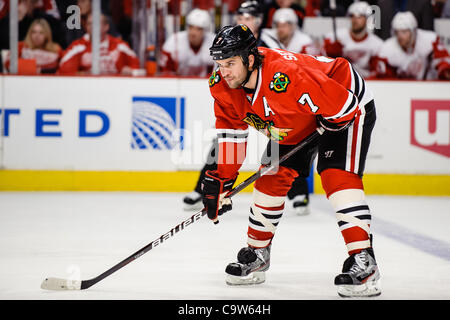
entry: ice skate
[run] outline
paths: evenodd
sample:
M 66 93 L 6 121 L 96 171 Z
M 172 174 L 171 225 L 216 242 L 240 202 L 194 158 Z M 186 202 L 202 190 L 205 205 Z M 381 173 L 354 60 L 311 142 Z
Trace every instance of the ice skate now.
M 195 191 L 193 191 L 185 196 L 183 200 L 184 207 L 182 208 L 186 211 L 190 211 L 199 210 L 203 208 L 202 198 L 201 194 Z
M 292 206 L 291 210 L 293 210 L 297 215 L 302 216 L 310 214 L 309 202 L 309 198 L 305 195 L 296 195 L 290 202 L 291 206 Z
M 372 248 L 367 248 L 356 254 L 352 255 L 345 260 L 342 271 L 335 279 L 335 284 L 338 288 L 338 294 L 342 297 L 371 297 L 381 295 L 380 280 L 380 275 L 379 271 Z
M 263 283 L 265 280 L 265 271 L 269 270 L 270 262 L 270 250 L 271 244 L 268 247 L 262 248 L 245 247 L 240 250 L 237 256 L 238 262 L 228 264 L 225 271 L 227 275 L 226 279 L 226 283 L 230 285 L 250 285 Z

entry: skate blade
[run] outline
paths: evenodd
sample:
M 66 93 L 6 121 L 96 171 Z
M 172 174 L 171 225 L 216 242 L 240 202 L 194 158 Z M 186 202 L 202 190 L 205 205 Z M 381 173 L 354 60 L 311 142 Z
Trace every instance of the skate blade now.
M 264 282 L 265 282 L 265 272 L 253 272 L 249 274 L 250 275 L 239 277 L 241 276 L 235 276 L 227 274 L 226 281 L 227 284 L 232 286 L 241 285 L 251 285 L 260 284 Z
M 381 292 L 380 280 L 377 280 L 368 282 L 358 285 L 338 285 L 338 295 L 345 298 L 352 297 L 371 297 L 380 296 Z

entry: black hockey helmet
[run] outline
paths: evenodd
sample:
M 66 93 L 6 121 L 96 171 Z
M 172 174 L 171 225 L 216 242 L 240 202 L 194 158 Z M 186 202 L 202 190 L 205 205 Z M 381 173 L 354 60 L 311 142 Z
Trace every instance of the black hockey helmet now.
M 251 15 L 255 17 L 261 17 L 262 19 L 263 13 L 263 12 L 260 5 L 258 1 L 252 0 L 251 1 L 247 1 L 243 2 L 237 10 L 236 13 L 238 15 L 242 15 L 247 14 Z
M 221 60 L 236 56 L 241 56 L 244 64 L 248 66 L 248 56 L 251 54 L 258 56 L 257 43 L 256 39 L 250 29 L 246 25 L 242 25 L 230 26 L 225 26 L 221 28 L 214 39 L 213 44 L 209 49 L 213 60 Z

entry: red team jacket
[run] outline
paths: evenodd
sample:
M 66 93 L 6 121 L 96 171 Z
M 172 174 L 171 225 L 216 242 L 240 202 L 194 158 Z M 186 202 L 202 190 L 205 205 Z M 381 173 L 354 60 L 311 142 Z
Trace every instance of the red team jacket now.
M 373 99 L 371 92 L 366 89 L 364 81 L 347 60 L 340 58 L 316 57 L 303 54 L 295 54 L 291 52 L 279 49 L 269 49 L 259 47 L 259 51 L 264 57 L 262 66 L 258 72 L 257 85 L 254 94 L 248 94 L 242 89 L 230 89 L 218 70 L 213 73 L 209 80 L 210 90 L 215 102 L 216 127 L 219 141 L 219 152 L 218 175 L 223 178 L 229 178 L 235 175 L 245 158 L 246 139 L 249 125 L 273 140 L 281 144 L 293 145 L 298 143 L 314 131 L 317 126 L 316 116 L 321 115 L 326 120 L 337 125 L 344 125 L 359 115 L 361 107 Z
M 100 68 L 101 74 L 116 74 L 120 73 L 123 67 L 128 66 L 134 69 L 139 69 L 139 59 L 126 42 L 118 38 L 107 35 L 106 39 L 101 42 L 100 47 Z M 92 64 L 92 45 L 88 34 L 86 34 L 80 39 L 76 40 L 66 49 L 60 62 L 59 71 L 60 74 L 74 74 L 80 71 L 90 71 Z

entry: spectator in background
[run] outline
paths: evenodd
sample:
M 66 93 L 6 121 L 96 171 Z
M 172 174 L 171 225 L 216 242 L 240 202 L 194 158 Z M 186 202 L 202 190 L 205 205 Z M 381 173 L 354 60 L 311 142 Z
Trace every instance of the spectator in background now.
M 80 28 L 74 28 L 68 29 L 66 24 L 64 23 L 63 29 L 65 34 L 66 43 L 69 44 L 83 37 L 87 30 L 86 25 L 88 17 L 92 10 L 92 0 L 61 0 L 61 7 L 64 19 L 66 20 L 73 15 L 73 11 L 67 12 L 68 7 L 74 5 L 78 6 L 80 14 Z M 101 0 L 101 12 L 105 14 L 108 19 L 109 27 L 108 33 L 114 37 L 121 37 L 121 34 L 118 32 L 115 24 L 110 17 L 109 14 L 113 5 L 116 6 L 118 5 L 118 1 L 111 1 Z
M 23 41 L 33 21 L 40 18 L 44 19 L 49 23 L 52 33 L 53 41 L 57 43 L 64 48 L 66 44 L 64 34 L 63 23 L 58 19 L 53 16 L 56 15 L 55 10 L 50 7 L 47 11 L 42 1 L 34 0 L 19 0 L 18 4 L 19 36 L 19 41 Z M 0 49 L 9 49 L 9 0 L 0 0 L 0 15 L 4 17 L 0 21 Z M 46 13 L 51 11 L 52 15 Z
M 374 31 L 381 39 L 385 40 L 391 36 L 391 31 L 390 27 L 394 16 L 399 12 L 410 11 L 415 17 L 417 22 L 418 28 L 426 30 L 433 30 L 434 26 L 433 9 L 430 0 L 379 0 L 375 3 L 380 9 L 381 14 L 380 17 L 380 22 L 381 28 Z
M 100 74 L 111 74 L 132 75 L 132 71 L 139 68 L 139 61 L 136 55 L 128 45 L 127 43 L 118 38 L 109 35 L 108 32 L 110 27 L 108 18 L 102 13 L 100 27 Z M 86 74 L 90 73 L 92 66 L 92 46 L 91 42 L 92 28 L 92 14 L 88 14 L 86 25 L 87 32 L 82 38 L 73 42 L 65 51 L 60 63 L 59 70 L 59 74 Z
M 172 34 L 165 42 L 162 48 L 159 64 L 161 74 L 167 75 L 196 76 L 205 77 L 211 73 L 213 69 L 214 63 L 209 54 L 209 48 L 212 44 L 215 35 L 209 31 L 211 27 L 212 21 L 208 11 L 199 9 L 193 9 L 186 17 L 187 30 Z
M 62 22 L 57 17 L 57 10 L 55 2 L 52 4 L 56 7 L 52 8 L 51 6 L 45 7 L 42 1 L 34 0 L 19 0 L 18 8 L 19 10 L 19 41 L 22 41 L 25 37 L 29 29 L 31 24 L 35 19 L 42 18 L 46 20 L 49 24 L 52 32 L 52 37 L 54 41 L 58 43 L 61 47 L 65 47 L 64 31 L 63 33 Z M 52 2 L 48 2 L 49 4 Z
M 313 41 L 310 36 L 299 30 L 298 23 L 298 18 L 294 10 L 290 8 L 283 8 L 276 10 L 273 16 L 272 29 L 265 28 L 261 31 L 261 40 L 270 48 L 278 48 L 283 49 L 297 53 L 317 54 L 321 51 L 315 46 Z
M 250 1 L 244 1 L 239 7 L 236 12 L 235 19 L 236 24 L 243 24 L 248 26 L 259 42 L 260 33 L 261 29 L 260 28 L 262 24 L 263 14 L 261 7 L 256 0 Z M 259 43 L 258 46 L 262 46 Z
M 368 3 L 364 1 L 352 3 L 348 10 L 348 14 L 351 18 L 351 26 L 350 30 L 346 28 L 336 30 L 336 40 L 333 33 L 327 34 L 324 40 L 324 48 L 325 54 L 331 57 L 343 57 L 350 61 L 360 74 L 365 78 L 376 75 L 376 58 L 383 43 L 379 37 L 368 31 L 367 26 L 367 19 L 371 14 L 371 9 Z
M 23 42 L 19 42 L 18 47 L 18 58 L 36 60 L 37 73 L 55 73 L 57 70 L 59 61 L 62 55 L 62 49 L 58 44 L 52 41 L 52 36 L 49 24 L 45 19 L 35 19 L 31 25 Z M 7 61 L 5 66 L 9 67 L 9 61 Z
M 450 80 L 450 57 L 447 51 L 439 39 L 435 32 L 421 29 L 417 27 L 417 22 L 414 16 L 411 12 L 398 12 L 392 22 L 392 28 L 394 36 L 388 39 L 383 45 L 380 51 L 377 64 L 377 76 L 380 78 L 406 78 L 420 80 L 426 80 L 441 79 Z
M 297 16 L 297 22 L 299 27 L 302 28 L 303 20 L 305 16 L 305 12 L 303 8 L 293 0 L 273 0 L 264 10 L 263 28 L 272 28 L 273 22 L 273 16 L 278 9 L 283 8 L 291 8 Z

